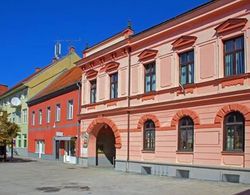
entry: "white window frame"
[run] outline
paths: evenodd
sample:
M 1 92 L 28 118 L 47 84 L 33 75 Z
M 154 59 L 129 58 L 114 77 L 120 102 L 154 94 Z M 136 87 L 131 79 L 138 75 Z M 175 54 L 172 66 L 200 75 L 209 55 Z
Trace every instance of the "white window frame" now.
M 42 109 L 40 109 L 39 112 L 39 125 L 43 124 L 42 123 Z
M 33 111 L 32 114 L 32 125 L 35 126 L 35 111 Z
M 23 118 L 23 123 L 27 123 L 27 109 L 23 109 L 22 111 L 23 113 L 22 117 L 23 115 L 22 120 Z
M 67 111 L 67 119 L 69 120 L 73 119 L 74 107 L 74 106 L 73 102 L 74 104 L 73 100 L 69 100 L 68 102 Z
M 47 123 L 50 123 L 51 119 L 51 107 L 49 107 L 51 106 L 47 107 L 46 120 Z
M 55 116 L 56 122 L 59 122 L 61 118 L 61 105 L 60 104 L 56 104 L 56 118 Z
M 43 140 L 36 140 L 35 143 L 35 153 L 37 153 L 41 152 L 41 154 L 45 154 L 45 141 Z M 40 148 L 41 145 L 41 150 Z

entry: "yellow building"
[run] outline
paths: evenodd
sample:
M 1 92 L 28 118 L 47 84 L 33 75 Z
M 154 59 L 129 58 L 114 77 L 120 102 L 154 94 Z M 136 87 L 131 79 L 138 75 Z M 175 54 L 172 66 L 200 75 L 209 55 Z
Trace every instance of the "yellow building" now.
M 42 90 L 63 72 L 66 70 L 70 69 L 75 66 L 74 62 L 78 61 L 80 58 L 76 53 L 73 47 L 71 47 L 67 55 L 57 60 L 53 60 L 52 63 L 41 69 L 36 69 L 36 72 L 23 80 L 10 89 L 6 92 L 0 96 L 0 108 L 1 108 L 9 113 L 9 120 L 10 120 L 16 123 L 20 126 L 21 130 L 19 134 L 16 139 L 16 151 L 19 155 L 23 156 L 27 156 L 28 124 L 28 113 L 29 113 L 27 104 L 26 102 L 37 94 Z

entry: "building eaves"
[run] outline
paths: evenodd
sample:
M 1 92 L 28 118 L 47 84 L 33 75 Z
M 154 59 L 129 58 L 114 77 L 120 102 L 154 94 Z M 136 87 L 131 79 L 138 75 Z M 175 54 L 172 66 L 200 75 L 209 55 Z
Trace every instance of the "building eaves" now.
M 47 97 L 51 97 L 51 94 L 61 94 L 61 92 L 65 92 L 65 88 L 66 89 L 70 88 L 70 86 L 75 85 L 80 82 L 82 74 L 82 70 L 78 67 L 74 67 L 69 70 L 66 70 L 59 75 L 58 76 L 55 80 L 40 92 L 38 94 L 28 101 L 28 104 L 34 104 L 34 102 L 41 102 L 41 100 L 50 99 Z

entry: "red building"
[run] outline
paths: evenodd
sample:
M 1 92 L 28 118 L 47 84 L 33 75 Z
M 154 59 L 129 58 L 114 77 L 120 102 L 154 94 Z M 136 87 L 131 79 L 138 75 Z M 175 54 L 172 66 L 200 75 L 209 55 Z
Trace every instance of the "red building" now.
M 28 102 L 29 110 L 29 127 L 28 132 L 29 136 L 28 143 L 28 154 L 32 157 L 38 157 L 44 159 L 51 159 L 49 160 L 59 159 L 69 163 L 76 163 L 79 155 L 78 148 L 78 141 L 79 123 L 76 115 L 79 113 L 80 89 L 79 81 L 80 81 L 82 72 L 80 68 L 75 67 L 63 73 L 53 82 L 46 88 Z

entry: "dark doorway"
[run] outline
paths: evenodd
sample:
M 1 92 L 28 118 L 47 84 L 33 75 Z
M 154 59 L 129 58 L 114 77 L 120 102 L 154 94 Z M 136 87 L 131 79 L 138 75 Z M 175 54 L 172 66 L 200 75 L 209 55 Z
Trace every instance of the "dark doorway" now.
M 58 140 L 56 140 L 55 145 L 55 158 L 58 159 L 59 159 L 59 153 L 60 145 L 60 141 Z
M 115 146 L 115 139 L 114 134 L 110 127 L 106 125 L 104 125 L 100 130 L 97 136 L 96 145 L 96 164 L 97 166 L 108 167 L 114 167 L 115 165 L 115 155 L 116 151 Z

